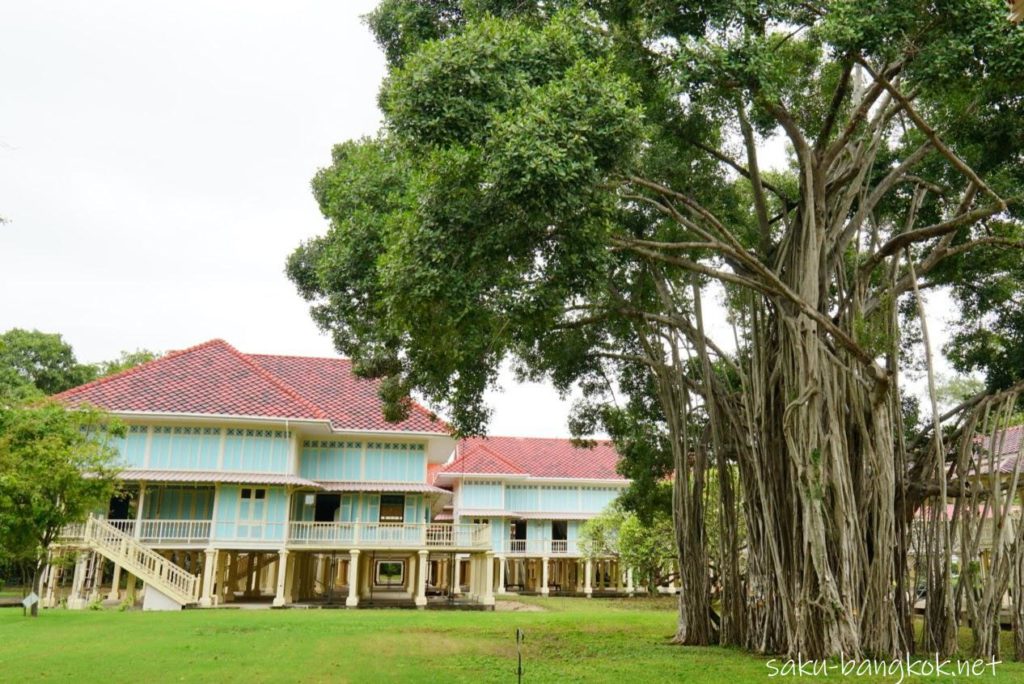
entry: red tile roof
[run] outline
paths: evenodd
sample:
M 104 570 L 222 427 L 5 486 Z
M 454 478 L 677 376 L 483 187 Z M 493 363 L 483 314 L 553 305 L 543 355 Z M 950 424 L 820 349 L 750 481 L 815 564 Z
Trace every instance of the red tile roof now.
M 538 478 L 605 479 L 626 480 L 615 468 L 620 458 L 610 441 L 598 441 L 593 448 L 577 447 L 570 439 L 510 437 L 468 438 L 459 442 L 456 458 L 440 472 L 450 475 L 469 474 L 523 474 Z
M 378 394 L 379 380 L 360 378 L 353 373 L 351 360 L 339 358 L 319 358 L 252 354 L 249 358 L 286 383 L 325 412 L 336 429 L 361 430 L 380 430 L 448 433 L 448 426 L 420 405 L 413 403 L 408 418 L 397 423 L 387 423 L 383 418 L 383 404 Z
M 981 449 L 981 453 L 977 456 L 978 468 L 980 472 L 985 473 L 995 470 L 1003 474 L 1013 474 L 1016 469 L 1024 478 L 1024 461 L 1017 463 L 1024 455 L 1022 448 L 1022 440 L 1024 440 L 1024 426 L 1012 426 L 995 435 L 995 441 L 994 468 L 990 462 L 988 451 L 990 442 L 989 436 L 980 436 L 975 440 Z
M 377 393 L 378 381 L 357 378 L 352 372 L 350 361 L 343 359 L 272 356 L 243 354 L 222 340 L 216 339 L 187 349 L 170 353 L 156 360 L 58 394 L 55 398 L 70 405 L 90 403 L 110 411 L 149 412 L 299 419 L 329 421 L 336 430 L 351 430 L 448 433 L 445 422 L 430 417 L 429 411 L 415 404 L 408 419 L 390 424 L 383 417 L 383 405 Z
M 467 473 L 474 474 L 506 474 L 527 475 L 526 471 L 505 459 L 483 444 L 475 443 L 470 444 L 467 440 L 463 440 L 459 445 L 456 458 L 450 463 L 445 465 L 440 472 L 455 474 Z

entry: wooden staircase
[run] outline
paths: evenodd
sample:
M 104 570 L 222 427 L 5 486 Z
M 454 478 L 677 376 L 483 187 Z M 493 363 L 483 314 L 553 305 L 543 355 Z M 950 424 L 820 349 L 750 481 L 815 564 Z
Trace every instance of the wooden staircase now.
M 84 526 L 84 543 L 111 561 L 119 565 L 126 571 L 142 579 L 148 587 L 160 592 L 173 601 L 182 606 L 197 603 L 199 595 L 199 578 L 140 543 L 103 519 L 91 515 Z

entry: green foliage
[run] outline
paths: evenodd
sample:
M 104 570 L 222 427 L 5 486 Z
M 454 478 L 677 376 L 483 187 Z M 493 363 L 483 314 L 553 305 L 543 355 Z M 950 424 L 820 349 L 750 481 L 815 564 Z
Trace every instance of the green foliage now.
M 380 96 L 389 131 L 374 140 L 345 143 L 335 150 L 334 163 L 314 178 L 314 193 L 332 225 L 327 235 L 302 245 L 289 259 L 287 271 L 302 295 L 313 303 L 313 317 L 365 374 L 395 378 L 386 384 L 392 400 L 414 386 L 433 402 L 450 407 L 455 424 L 466 431 L 480 430 L 488 415 L 481 399 L 509 350 L 555 324 L 565 301 L 591 288 L 606 266 L 605 237 L 615 204 L 600 186 L 632 163 L 643 124 L 635 89 L 601 50 L 603 39 L 592 17 L 568 11 L 541 25 L 519 19 L 484 18 L 468 22 L 456 37 L 425 44 L 393 70 Z M 405 415 L 400 402 L 391 401 L 390 418 Z
M 116 374 L 159 358 L 163 354 L 146 349 L 137 349 L 133 351 L 122 350 L 117 358 L 115 359 L 97 364 L 97 373 L 98 377 L 104 377 Z
M 0 540 L 0 555 L 10 560 L 38 562 L 65 525 L 81 521 L 97 506 L 104 505 L 116 489 L 117 451 L 108 445 L 108 437 L 123 434 L 125 428 L 100 411 L 90 408 L 68 409 L 55 402 L 37 399 L 29 402 L 0 404 Z
M 92 380 L 96 374 L 95 367 L 78 362 L 70 345 L 64 341 L 60 334 L 51 334 L 14 328 L 0 335 L 0 394 L 12 391 L 18 387 L 32 386 L 47 395 L 57 393 Z
M 833 98 L 854 57 L 879 65 L 913 46 L 900 83 L 953 147 L 1007 197 L 1020 192 L 1024 171 L 1014 157 L 1024 145 L 1019 83 L 1024 81 L 1024 34 L 1010 28 L 994 2 L 943 2 L 934 12 L 917 0 L 842 0 L 821 11 L 803 3 L 535 2 L 492 0 L 386 0 L 367 18 L 391 65 L 379 99 L 386 123 L 377 138 L 342 143 L 313 181 L 315 198 L 331 224 L 327 234 L 301 245 L 288 260 L 287 273 L 310 304 L 314 319 L 364 374 L 386 378 L 390 419 L 406 415 L 405 393 L 415 390 L 449 413 L 456 428 L 466 433 L 483 431 L 489 414 L 482 397 L 505 359 L 513 356 L 531 377 L 548 376 L 561 390 L 578 381 L 596 406 L 608 398 L 609 383 L 637 373 L 627 362 L 609 363 L 594 356 L 597 349 L 640 353 L 634 322 L 607 312 L 629 307 L 651 312 L 663 308 L 651 283 L 657 277 L 679 280 L 685 270 L 662 263 L 657 271 L 615 247 L 611 239 L 625 236 L 655 241 L 692 241 L 695 236 L 646 203 L 630 199 L 624 180 L 633 174 L 681 189 L 723 220 L 736 240 L 768 262 L 784 247 L 783 221 L 761 235 L 749 182 L 726 171 L 706 149 L 726 149 L 736 136 L 738 106 L 761 137 L 779 134 L 778 107 L 785 107 L 795 127 L 812 140 L 833 113 L 837 120 L 823 144 L 835 139 L 853 114 L 849 87 Z M 1004 386 L 1023 364 L 1020 307 L 1010 307 L 1020 288 L 1019 258 L 993 248 L 978 261 L 965 253 L 955 268 L 936 269 L 933 281 L 951 283 L 967 314 L 951 352 L 960 369 L 986 372 L 991 386 Z M 800 179 L 793 164 L 764 174 L 769 215 L 785 215 L 800 199 Z M 885 138 L 869 176 L 876 182 L 924 139 L 911 125 Z M 854 324 L 853 336 L 874 356 L 889 348 L 884 305 Z M 873 220 L 886 231 L 902 225 L 912 187 L 899 186 L 879 204 Z M 958 188 L 963 178 L 939 155 L 930 155 L 915 173 L 937 187 Z M 921 220 L 938 220 L 956 207 L 958 193 L 930 194 L 920 209 Z M 720 257 L 696 248 L 676 253 L 715 268 L 723 265 Z M 855 250 L 845 247 L 838 256 L 848 277 L 860 266 Z M 1008 237 L 1015 229 L 992 222 L 987 229 Z M 884 292 L 884 273 L 876 268 L 871 282 Z M 636 415 L 650 434 L 653 417 Z M 978 233 L 965 227 L 960 244 Z M 995 310 L 996 328 L 982 324 Z M 599 428 L 602 418 L 580 421 Z
M 649 523 L 642 522 L 636 514 L 624 510 L 619 503 L 613 503 L 599 515 L 585 522 L 580 530 L 578 543 L 581 554 L 588 558 L 615 555 L 623 566 L 633 568 L 635 580 L 652 591 L 668 573 L 676 558 L 672 518 L 670 513 L 661 511 L 654 515 Z
M 962 307 L 961 316 L 952 321 L 952 335 L 944 350 L 959 373 L 983 372 L 987 387 L 994 390 L 1005 388 L 1024 375 L 1024 309 L 1019 305 L 1023 299 L 1024 263 L 1018 251 L 998 244 L 973 249 L 969 253 L 949 259 L 939 274 L 941 282 L 950 284 L 954 295 Z M 1024 241 L 1024 228 L 1007 221 L 990 221 L 987 229 L 988 237 L 1010 241 Z M 970 238 L 966 234 L 958 243 L 964 243 Z
M 985 385 L 983 381 L 975 377 L 964 375 L 957 375 L 947 376 L 941 375 L 937 378 L 936 387 L 936 396 L 940 407 L 944 410 L 950 409 L 984 391 Z

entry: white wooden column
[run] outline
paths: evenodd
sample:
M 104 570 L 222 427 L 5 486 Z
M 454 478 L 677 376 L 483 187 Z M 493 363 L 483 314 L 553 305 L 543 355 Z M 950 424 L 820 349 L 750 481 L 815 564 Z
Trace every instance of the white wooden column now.
M 634 595 L 633 572 L 633 568 L 627 568 L 626 573 L 626 590 L 628 595 Z
M 78 552 L 76 559 L 71 591 L 67 603 L 69 609 L 78 609 L 84 607 L 84 603 L 81 596 L 83 588 L 85 572 L 86 552 Z
M 47 568 L 47 581 L 45 599 L 43 603 L 44 607 L 51 608 L 55 607 L 55 599 L 54 594 L 56 585 L 59 580 L 60 570 L 60 564 L 55 565 L 51 563 Z M 57 560 L 59 561 L 62 557 L 58 555 Z
M 214 603 L 214 587 L 216 575 L 217 550 L 212 548 L 207 548 L 204 553 L 204 557 L 202 581 L 202 593 L 199 601 L 199 605 L 205 607 L 211 607 Z
M 545 596 L 549 594 L 550 590 L 548 585 L 549 583 L 549 558 L 545 556 L 542 559 L 542 579 L 540 593 Z
M 137 539 L 141 537 L 141 528 L 143 517 L 143 511 L 145 500 L 146 486 L 143 482 L 139 486 L 139 495 L 137 503 L 137 509 L 135 525 L 133 532 L 133 536 Z
M 294 601 L 294 593 L 293 588 L 295 583 L 294 581 L 295 569 L 297 564 L 295 559 L 290 559 L 286 566 L 285 577 L 285 592 L 284 596 L 286 604 Z
M 100 596 L 100 587 L 102 580 L 103 571 L 106 559 L 98 553 L 93 553 L 92 564 L 92 573 L 90 585 L 90 590 L 88 600 L 91 603 L 97 601 Z
M 458 554 L 454 554 L 453 573 L 453 595 L 461 594 L 461 560 Z
M 426 550 L 420 550 L 418 553 L 419 559 L 417 577 L 417 590 L 415 600 L 415 605 L 420 608 L 424 608 L 427 604 L 426 593 L 426 577 L 428 569 L 428 560 L 429 552 Z
M 227 581 L 223 592 L 225 602 L 235 601 L 235 591 L 237 590 L 238 578 L 238 565 L 240 562 L 240 554 L 237 552 L 231 552 L 228 559 Z
M 592 596 L 593 590 L 591 582 L 592 582 L 593 563 L 591 559 L 587 559 L 585 563 L 584 582 L 584 592 L 587 597 Z
M 482 602 L 485 606 L 491 606 L 495 605 L 494 588 L 494 554 L 489 552 L 484 555 L 483 589 Z
M 125 601 L 129 603 L 129 605 L 134 605 L 136 599 L 137 583 L 137 577 L 131 573 L 127 573 L 126 582 L 126 592 Z
M 277 573 L 276 584 L 276 594 L 272 604 L 277 607 L 283 607 L 286 603 L 286 581 L 289 555 L 289 551 L 285 549 L 280 549 L 278 553 Z
M 504 556 L 500 556 L 497 558 L 498 562 L 498 592 L 502 594 L 506 593 L 506 561 Z
M 326 583 L 324 578 L 325 564 L 325 558 L 323 554 L 317 554 L 315 558 L 315 564 L 313 588 L 313 594 L 316 594 L 317 585 L 319 585 L 322 593 L 326 593 Z
M 107 596 L 108 600 L 119 600 L 119 588 L 121 572 L 121 567 L 118 563 L 114 563 L 111 588 Z
M 346 607 L 357 607 L 359 602 L 358 585 L 359 574 L 358 570 L 360 550 L 354 549 L 350 551 L 349 575 L 348 580 L 348 595 L 346 602 Z

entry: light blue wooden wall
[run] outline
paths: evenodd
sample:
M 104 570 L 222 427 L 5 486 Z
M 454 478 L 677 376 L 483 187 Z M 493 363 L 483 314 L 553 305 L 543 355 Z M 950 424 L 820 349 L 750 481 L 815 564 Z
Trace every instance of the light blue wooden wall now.
M 291 439 L 286 431 L 272 430 L 186 426 L 157 426 L 131 425 L 125 437 L 111 439 L 111 444 L 119 453 L 126 467 L 180 470 L 263 472 L 287 472 Z
M 596 513 L 601 511 L 617 497 L 621 490 L 615 489 L 597 489 L 583 488 L 581 491 L 581 510 L 585 512 L 592 512 Z
M 539 492 L 537 487 L 510 485 L 506 487 L 506 509 L 512 511 L 535 511 L 539 510 Z
M 238 514 L 240 491 L 240 485 L 221 485 L 217 494 L 216 516 L 213 535 L 217 539 L 235 539 L 236 525 L 235 525 Z
M 282 487 L 261 487 L 250 485 L 222 485 L 219 489 L 216 510 L 214 533 L 215 538 L 222 540 L 280 541 L 286 537 L 285 522 L 288 504 L 286 490 Z M 254 505 L 254 519 L 239 520 L 241 500 L 240 496 L 242 488 L 249 489 L 267 489 L 266 498 Z
M 379 522 L 380 494 L 365 494 L 361 496 L 361 502 L 359 508 L 359 520 L 367 522 Z
M 213 487 L 189 487 L 175 486 L 159 487 L 149 486 L 146 491 L 143 507 L 143 519 L 180 520 L 211 520 L 215 491 Z
M 503 509 L 503 485 L 499 482 L 487 482 L 465 481 L 460 485 L 461 507 L 466 508 L 489 509 Z
M 279 487 L 275 487 L 268 490 L 267 517 L 267 523 L 263 535 L 263 540 L 283 541 L 287 536 L 286 524 L 287 506 L 288 502 L 286 489 Z
M 353 494 L 343 494 L 341 497 L 341 503 L 339 513 L 339 522 L 354 522 L 358 511 L 358 496 Z
M 363 444 L 360 442 L 305 440 L 301 450 L 299 476 L 314 480 L 355 481 L 360 479 L 362 453 Z
M 139 468 L 144 468 L 148 426 L 130 425 L 125 436 L 111 438 L 109 445 L 119 452 L 122 462 L 126 467 Z
M 299 471 L 301 476 L 315 480 L 393 482 L 424 482 L 426 469 L 426 456 L 423 445 L 373 442 L 307 440 L 303 442 Z
M 568 512 L 598 513 L 616 498 L 621 490 L 617 488 L 568 486 L 506 485 L 505 509 L 510 511 L 559 513 Z
M 217 469 L 221 438 L 221 430 L 217 428 L 204 428 L 155 426 L 152 430 L 149 467 L 160 469 L 213 470 Z
M 286 472 L 290 442 L 288 435 L 283 431 L 244 429 L 227 429 L 225 435 L 223 469 L 248 472 Z
M 508 536 L 508 522 L 501 518 L 490 518 L 488 520 L 491 526 L 492 549 L 500 549 L 504 548 L 506 540 Z
M 376 443 L 372 442 L 366 444 L 363 480 L 368 481 L 390 481 L 423 482 L 425 477 L 425 468 L 426 456 L 422 445 Z

